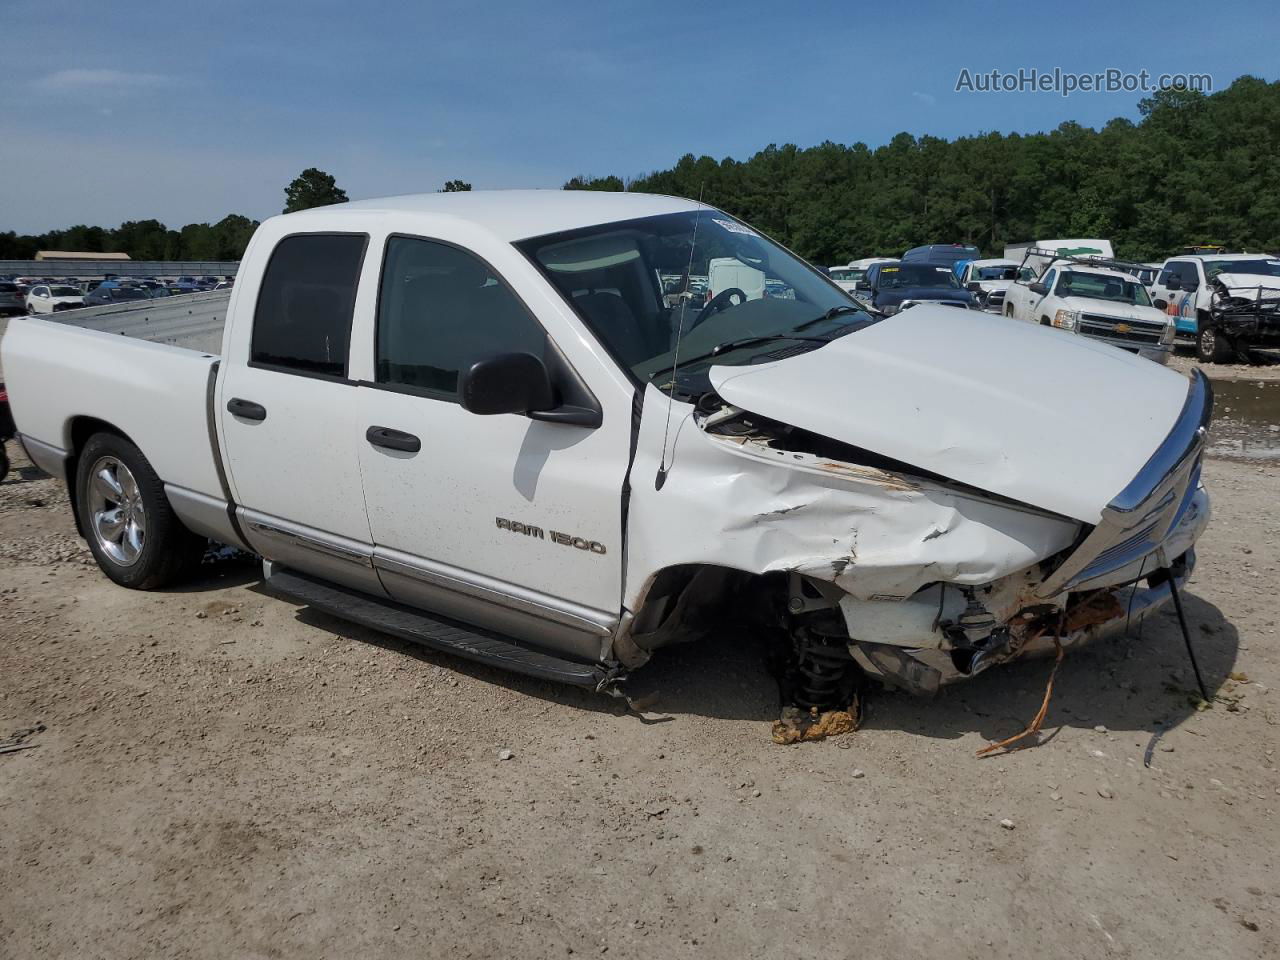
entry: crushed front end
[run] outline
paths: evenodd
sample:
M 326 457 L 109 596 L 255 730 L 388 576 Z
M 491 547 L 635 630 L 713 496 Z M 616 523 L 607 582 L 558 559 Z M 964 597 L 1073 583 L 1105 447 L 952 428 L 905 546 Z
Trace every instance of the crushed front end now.
M 936 580 L 905 596 L 858 596 L 836 583 L 793 572 L 788 585 L 793 637 L 802 656 L 827 647 L 846 644 L 852 661 L 868 676 L 917 694 L 932 695 L 942 686 L 974 676 L 997 663 L 1077 645 L 1135 624 L 1171 599 L 1171 578 L 1180 586 L 1195 568 L 1195 543 L 1209 521 L 1211 505 L 1200 480 L 1202 452 L 1213 400 L 1208 381 L 1197 371 L 1193 376 L 1182 413 L 1170 433 L 1132 482 L 1110 502 L 1097 525 L 1082 528 L 1071 546 L 1027 568 L 980 585 Z

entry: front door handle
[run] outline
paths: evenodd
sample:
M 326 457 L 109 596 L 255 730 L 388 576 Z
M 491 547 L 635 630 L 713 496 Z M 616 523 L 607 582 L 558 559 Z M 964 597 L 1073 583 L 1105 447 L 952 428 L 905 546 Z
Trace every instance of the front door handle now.
M 235 416 L 256 421 L 266 420 L 267 412 L 265 407 L 257 403 L 239 398 L 233 398 L 227 402 L 227 410 Z
M 366 433 L 366 438 L 370 444 L 379 447 L 413 453 L 419 452 L 421 448 L 421 442 L 418 437 L 409 433 L 390 428 L 375 425 L 369 427 Z

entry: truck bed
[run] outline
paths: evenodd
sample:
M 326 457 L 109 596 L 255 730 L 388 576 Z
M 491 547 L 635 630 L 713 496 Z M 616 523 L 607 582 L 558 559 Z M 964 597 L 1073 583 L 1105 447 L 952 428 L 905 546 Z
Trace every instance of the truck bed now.
M 222 290 L 163 298 L 159 300 L 133 301 L 65 311 L 41 318 L 77 327 L 175 346 L 214 356 L 220 354 L 230 290 Z
M 140 448 L 167 486 L 207 497 L 224 497 L 211 420 L 214 380 L 229 297 L 227 290 L 148 301 L 124 303 L 11 319 L 0 344 L 5 380 L 13 412 L 32 457 L 47 469 L 75 451 L 83 433 L 108 427 L 126 436 Z

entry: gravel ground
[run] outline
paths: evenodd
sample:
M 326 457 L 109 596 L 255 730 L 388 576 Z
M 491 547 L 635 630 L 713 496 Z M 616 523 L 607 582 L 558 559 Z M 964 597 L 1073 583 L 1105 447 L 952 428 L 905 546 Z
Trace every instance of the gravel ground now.
M 1246 364 L 1239 363 L 1221 364 L 1204 364 L 1197 359 L 1193 347 L 1180 342 L 1176 347 L 1176 351 L 1169 364 L 1171 368 L 1187 374 L 1194 368 L 1200 368 L 1214 380 L 1235 381 L 1280 381 L 1280 351 L 1268 350 L 1254 350 L 1254 362 Z
M 1052 955 L 1082 957 L 1274 957 L 1280 954 L 1276 754 L 1280 679 L 1275 572 L 1280 556 L 1280 466 L 1216 461 L 1205 467 L 1216 510 L 1186 602 L 1202 664 L 1220 697 L 1210 710 L 1195 710 L 1191 676 L 1171 612 L 1147 624 L 1141 636 L 1070 654 L 1060 671 L 1041 746 L 979 761 L 975 749 L 1018 731 L 1040 706 L 1047 663 L 998 668 L 930 703 L 885 694 L 872 702 L 862 731 L 822 743 L 780 748 L 768 740 L 778 694 L 751 639 L 726 634 L 665 654 L 636 679 L 661 699 L 643 721 L 605 700 L 426 652 L 266 595 L 254 565 L 231 557 L 206 564 L 198 582 L 165 594 L 124 592 L 100 575 L 74 530 L 60 485 L 33 472 L 11 445 L 18 469 L 0 491 L 0 740 L 23 730 L 32 749 L 0 755 L 0 957 L 486 957 L 587 955 L 714 958 L 921 955 L 983 958 Z M 1209 367 L 1216 380 L 1280 380 L 1280 363 Z M 1195 362 L 1184 352 L 1170 365 L 1187 371 Z
M 752 641 L 727 633 L 662 656 L 641 675 L 640 691 L 659 691 L 658 716 L 628 716 L 612 701 L 489 670 L 357 629 L 264 594 L 252 565 L 232 559 L 207 564 L 198 583 L 166 593 L 125 592 L 100 576 L 74 532 L 61 487 L 26 467 L 0 487 L 0 734 L 27 729 L 36 748 L 0 756 L 0 957 L 559 957 L 567 956 L 740 958 L 934 955 L 963 958 L 1083 957 L 1275 957 L 1280 950 L 1276 755 L 1280 683 L 1274 572 L 1280 559 L 1280 469 L 1214 461 L 1205 469 L 1216 507 L 1186 604 L 1203 665 L 1221 700 L 1197 712 L 1185 654 L 1171 614 L 1148 623 L 1142 636 L 1070 654 L 1061 669 L 1040 747 L 980 761 L 976 749 L 1019 730 L 1038 708 L 1049 666 L 1042 661 L 993 670 L 929 703 L 886 694 L 871 702 L 864 730 L 826 742 L 779 748 L 768 739 L 778 694 Z

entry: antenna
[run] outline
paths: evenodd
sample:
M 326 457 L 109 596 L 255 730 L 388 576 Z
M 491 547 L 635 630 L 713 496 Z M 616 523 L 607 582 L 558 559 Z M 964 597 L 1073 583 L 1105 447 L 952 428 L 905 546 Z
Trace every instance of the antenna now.
M 697 232 L 703 205 L 704 182 L 700 187 L 684 281 L 676 342 L 673 355 L 673 361 L 668 390 L 668 405 L 666 416 L 660 463 L 655 479 L 655 490 L 661 490 L 665 483 L 669 470 L 666 460 L 668 449 L 668 436 L 674 398 L 675 380 L 678 369 L 680 348 L 683 335 L 685 315 L 688 307 L 692 265 L 696 244 Z

